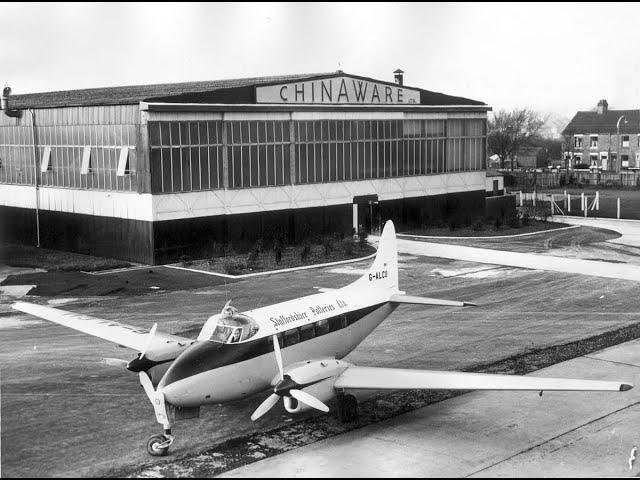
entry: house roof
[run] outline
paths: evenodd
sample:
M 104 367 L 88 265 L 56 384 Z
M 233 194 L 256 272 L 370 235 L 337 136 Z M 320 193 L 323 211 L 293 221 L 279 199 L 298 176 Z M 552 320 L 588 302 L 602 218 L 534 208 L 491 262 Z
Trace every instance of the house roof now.
M 98 88 L 13 95 L 9 99 L 9 106 L 14 109 L 35 108 L 49 108 L 75 106 L 118 105 L 136 104 L 142 101 L 151 102 L 196 103 L 255 103 L 255 87 L 268 85 L 346 76 L 392 85 L 397 84 L 364 77 L 352 75 L 339 71 L 336 72 L 257 77 L 234 79 L 176 83 Z M 420 92 L 420 105 L 487 105 L 483 102 L 417 88 Z
M 600 114 L 595 111 L 578 111 L 573 118 L 565 128 L 562 133 L 566 135 L 576 134 L 605 133 L 617 133 L 617 123 L 620 117 L 624 114 L 625 118 L 620 124 L 620 129 L 621 133 L 640 133 L 640 110 L 609 110 L 605 113 Z

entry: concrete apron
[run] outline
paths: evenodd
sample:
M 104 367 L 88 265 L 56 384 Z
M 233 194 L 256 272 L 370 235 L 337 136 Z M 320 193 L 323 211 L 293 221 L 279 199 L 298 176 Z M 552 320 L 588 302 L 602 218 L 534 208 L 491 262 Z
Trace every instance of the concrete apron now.
M 226 473 L 227 477 L 311 476 L 376 477 L 438 476 L 453 477 L 470 476 L 495 477 L 564 476 L 631 476 L 640 473 L 640 459 L 629 468 L 629 457 L 634 446 L 640 446 L 640 437 L 637 426 L 640 420 L 640 339 L 533 372 L 535 376 L 631 381 L 638 387 L 626 392 L 545 392 L 541 398 L 537 392 L 474 392 L 431 405 L 415 411 L 266 459 Z
M 587 218 L 575 216 L 570 216 L 554 215 L 551 221 L 562 223 L 607 229 L 615 231 L 622 235 L 620 238 L 608 240 L 606 242 L 640 247 L 640 221 L 636 220 L 627 219 Z

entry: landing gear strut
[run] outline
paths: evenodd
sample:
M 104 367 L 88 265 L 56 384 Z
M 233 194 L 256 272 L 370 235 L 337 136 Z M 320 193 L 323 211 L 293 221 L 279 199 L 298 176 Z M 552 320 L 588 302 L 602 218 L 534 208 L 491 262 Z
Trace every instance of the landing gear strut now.
M 167 455 L 169 447 L 173 442 L 174 438 L 171 434 L 171 429 L 165 429 L 165 434 L 160 434 L 152 435 L 147 442 L 147 450 L 150 455 L 155 456 L 163 456 Z
M 347 394 L 339 394 L 337 398 L 338 402 L 338 414 L 341 422 L 346 423 L 352 422 L 356 420 L 358 415 L 357 410 L 357 399 L 353 395 Z

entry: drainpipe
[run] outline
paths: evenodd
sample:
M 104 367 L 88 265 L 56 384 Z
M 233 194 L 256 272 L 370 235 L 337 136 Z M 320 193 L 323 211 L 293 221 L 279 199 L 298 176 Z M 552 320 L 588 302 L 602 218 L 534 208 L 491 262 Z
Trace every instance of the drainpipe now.
M 40 248 L 40 235 L 39 212 L 39 208 L 40 204 L 39 199 L 39 186 L 38 177 L 39 173 L 38 168 L 37 141 L 36 137 L 35 114 L 34 110 L 30 108 L 29 111 L 31 115 L 31 120 L 32 140 L 33 146 L 34 168 L 34 181 L 35 185 L 36 207 L 36 219 L 37 241 L 37 247 Z

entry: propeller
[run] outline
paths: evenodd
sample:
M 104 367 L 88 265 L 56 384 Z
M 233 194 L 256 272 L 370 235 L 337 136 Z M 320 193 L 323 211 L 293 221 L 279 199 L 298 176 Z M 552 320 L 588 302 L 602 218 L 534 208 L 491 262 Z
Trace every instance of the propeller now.
M 120 367 L 124 367 L 131 371 L 140 372 L 148 370 L 154 363 L 145 357 L 152 345 L 157 327 L 157 323 L 154 323 L 149 332 L 146 343 L 144 347 L 136 358 L 128 362 L 126 361 L 114 358 L 103 358 L 102 363 L 111 366 Z
M 140 359 L 144 357 L 147 351 L 150 347 L 153 341 L 154 336 L 157 328 L 157 323 L 154 323 L 149 333 L 149 334 L 146 345 L 142 351 L 139 356 Z
M 296 382 L 288 375 L 284 374 L 283 364 L 281 352 L 277 335 L 273 335 L 274 352 L 278 369 L 278 381 L 274 388 L 274 392 L 266 400 L 261 403 L 251 416 L 251 420 L 255 421 L 261 417 L 277 404 L 280 398 L 291 397 L 311 407 L 326 413 L 330 410 L 325 404 L 316 398 L 300 389 L 304 387 Z
M 102 359 L 102 363 L 103 363 L 109 366 L 118 367 L 124 367 L 126 368 L 128 366 L 129 362 L 125 360 L 114 358 L 106 357 Z

